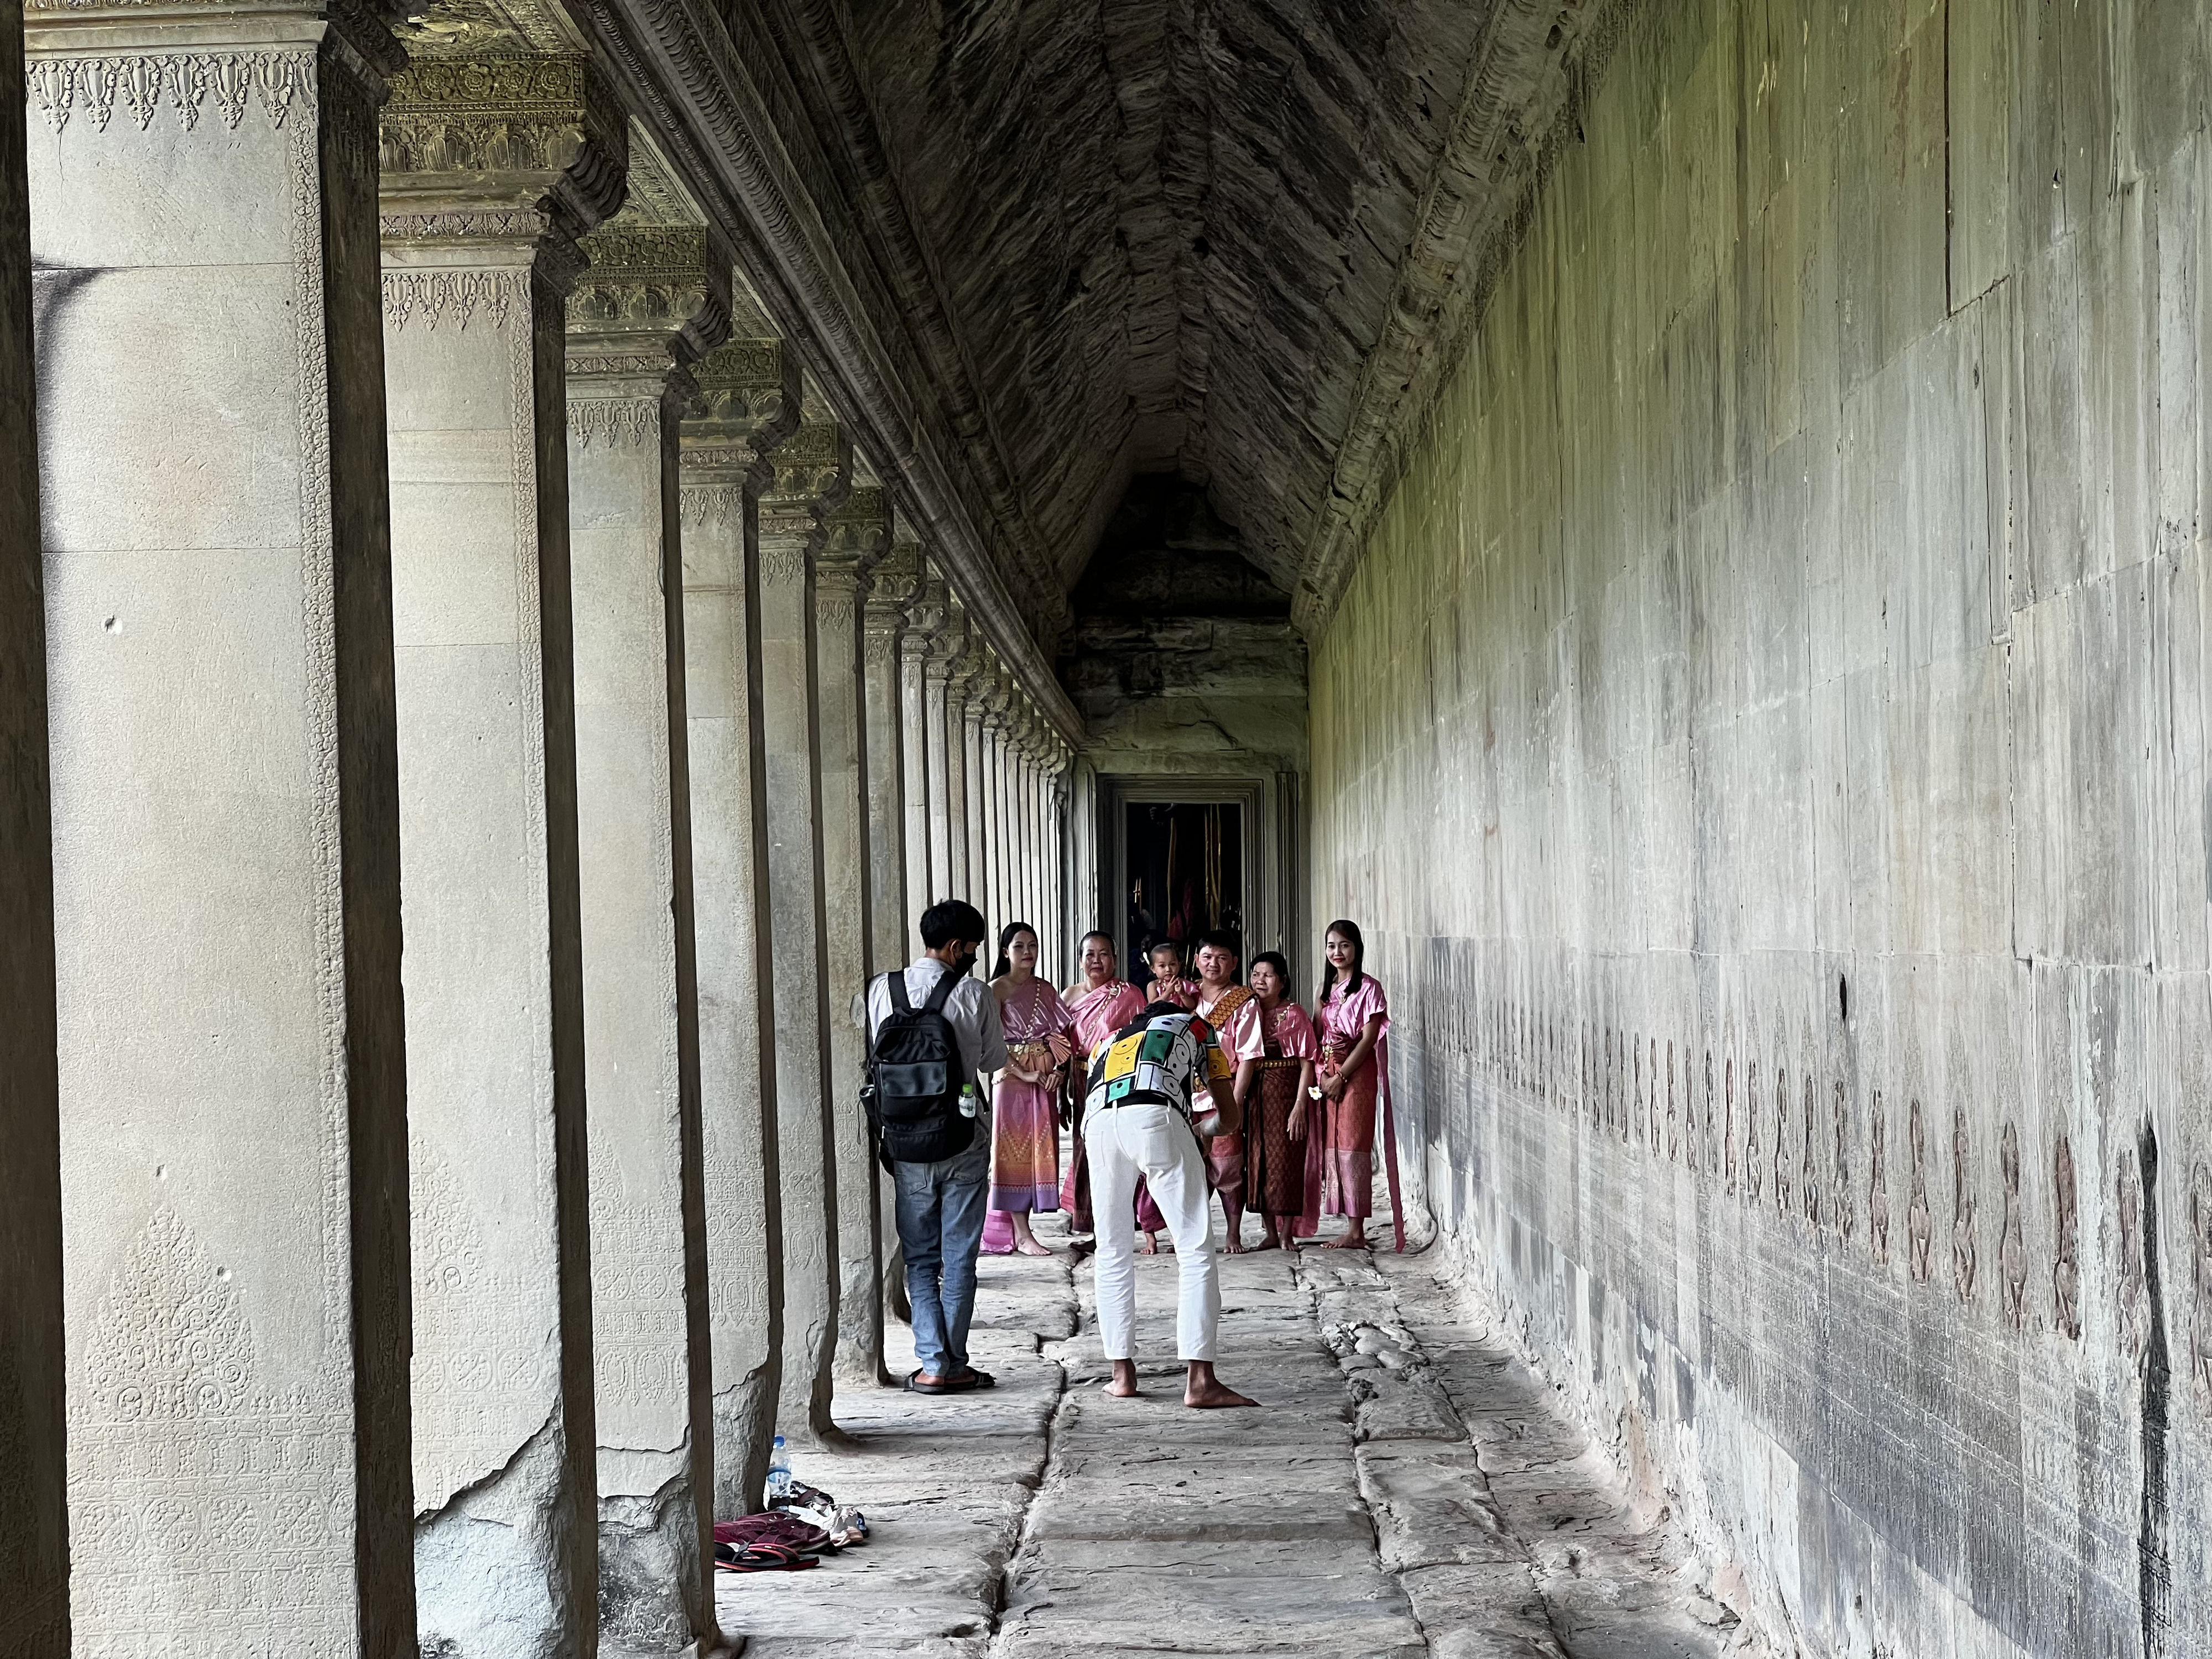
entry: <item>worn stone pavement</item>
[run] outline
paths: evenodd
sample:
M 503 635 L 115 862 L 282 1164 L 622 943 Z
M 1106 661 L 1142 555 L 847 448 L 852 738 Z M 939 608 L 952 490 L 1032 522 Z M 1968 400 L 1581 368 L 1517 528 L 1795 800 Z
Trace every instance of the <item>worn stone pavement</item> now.
M 1403 1257 L 1312 1248 L 1224 1257 L 1220 1373 L 1264 1409 L 1200 1413 L 1183 1409 L 1173 1349 L 1173 1257 L 1139 1261 L 1140 1363 L 1146 1397 L 1119 1402 L 1097 1392 L 1107 1373 L 1091 1324 L 1089 1259 L 984 1258 L 972 1358 L 1000 1379 L 994 1392 L 941 1401 L 884 1389 L 840 1393 L 836 1413 L 854 1448 L 796 1454 L 796 1474 L 866 1511 L 872 1541 L 802 1574 L 717 1577 L 721 1625 L 757 1656 L 991 1656 L 991 1659 L 1091 1659 L 1143 1654 L 1663 1659 L 1759 1650 L 1747 1630 L 1705 1593 L 1699 1569 L 1666 1526 L 1641 1523 L 1608 1465 L 1551 1406 L 1548 1389 L 1462 1304 L 1435 1253 Z

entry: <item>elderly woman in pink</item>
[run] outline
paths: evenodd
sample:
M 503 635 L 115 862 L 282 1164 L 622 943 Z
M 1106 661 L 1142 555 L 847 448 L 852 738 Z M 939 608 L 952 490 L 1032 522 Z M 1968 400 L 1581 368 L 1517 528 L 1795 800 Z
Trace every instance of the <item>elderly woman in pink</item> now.
M 1386 1171 L 1392 1203 L 1396 1249 L 1404 1249 L 1404 1231 L 1388 1082 L 1386 1037 L 1389 1024 L 1385 996 L 1379 983 L 1364 971 L 1364 941 L 1356 924 L 1342 919 L 1330 923 L 1326 936 L 1327 966 L 1317 999 L 1316 1018 L 1322 1045 L 1319 1074 L 1324 1114 L 1323 1212 L 1348 1217 L 1348 1228 L 1330 1243 L 1333 1248 L 1366 1248 L 1365 1223 L 1372 1210 L 1372 1170 L 1378 1092 L 1382 1108 Z
M 1069 1068 L 1071 1080 L 1079 1091 L 1075 1105 L 1072 1154 L 1061 1194 L 1061 1206 L 1069 1213 L 1071 1231 L 1085 1234 L 1094 1231 L 1087 1159 L 1080 1121 L 1080 1095 L 1085 1065 L 1096 1048 L 1142 1013 L 1146 1003 L 1145 993 L 1116 974 L 1116 945 L 1112 937 L 1100 931 L 1085 935 L 1079 945 L 1083 979 L 1068 988 L 1062 1000 L 1071 1019 L 1076 1061 Z M 1140 1179 L 1136 1195 L 1138 1227 L 1146 1234 L 1145 1252 L 1157 1252 L 1156 1236 L 1166 1224 Z

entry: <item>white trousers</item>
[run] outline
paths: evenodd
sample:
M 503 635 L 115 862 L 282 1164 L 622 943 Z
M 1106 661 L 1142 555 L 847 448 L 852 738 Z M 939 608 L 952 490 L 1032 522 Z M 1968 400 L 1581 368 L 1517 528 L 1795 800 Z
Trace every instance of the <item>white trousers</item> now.
M 1092 1112 L 1085 1120 L 1097 1241 L 1094 1267 L 1097 1315 L 1104 1355 L 1109 1360 L 1135 1358 L 1134 1189 L 1142 1176 L 1175 1243 L 1179 1272 L 1178 1355 L 1183 1360 L 1212 1361 L 1220 1303 L 1206 1170 L 1195 1137 L 1181 1111 L 1160 1105 L 1129 1105 Z

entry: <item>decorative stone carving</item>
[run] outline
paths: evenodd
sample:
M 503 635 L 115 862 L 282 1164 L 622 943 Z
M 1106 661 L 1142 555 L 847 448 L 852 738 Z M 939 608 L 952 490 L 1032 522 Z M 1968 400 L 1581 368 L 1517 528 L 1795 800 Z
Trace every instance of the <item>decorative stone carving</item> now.
M 654 372 L 663 354 L 684 366 L 696 361 L 726 338 L 730 319 L 730 259 L 716 239 L 701 227 L 618 225 L 597 230 L 585 238 L 580 246 L 589 263 L 568 298 L 569 374 L 622 377 Z
M 818 551 L 828 537 L 828 521 L 851 488 L 852 451 L 848 434 L 834 422 L 805 422 L 775 449 L 769 458 L 774 473 L 759 506 L 763 581 L 786 584 L 805 579 L 805 561 Z
M 1853 1231 L 1853 1207 L 1850 1198 L 1848 1096 L 1845 1085 L 1840 1079 L 1834 1087 L 1833 1117 L 1834 1151 L 1833 1165 L 1833 1212 L 1838 1237 L 1848 1242 Z
M 2016 1331 L 2024 1328 L 2027 1260 L 2022 1226 L 2021 1185 L 2021 1158 L 2017 1128 L 2008 1121 L 2002 1131 L 1999 1158 L 2004 1200 L 2000 1250 L 2002 1310 L 2008 1324 Z
M 1971 1301 L 1977 1273 L 1978 1251 L 1974 1231 L 1975 1206 L 1972 1180 L 1968 1133 L 1963 1108 L 1954 1108 L 1953 1143 L 1954 1157 L 1954 1192 L 1953 1248 L 1954 1282 L 1961 1301 Z
M 2146 1268 L 2143 1243 L 2142 1188 L 2133 1152 L 2121 1152 L 2117 1176 L 2119 1332 L 2124 1352 L 2139 1370 L 2148 1348 L 2150 1316 L 2146 1293 Z
M 546 240 L 556 293 L 576 274 L 581 258 L 570 245 L 620 205 L 629 154 L 628 125 L 611 89 L 588 58 L 571 52 L 534 56 L 429 59 L 415 62 L 395 78 L 382 113 L 380 200 L 385 238 L 423 246 L 489 240 Z
M 745 492 L 758 495 L 774 477 L 768 454 L 799 428 L 802 391 L 797 362 L 779 340 L 744 339 L 728 342 L 703 355 L 689 370 L 692 385 L 681 428 L 683 509 L 687 522 L 741 522 Z
M 2078 1249 L 2079 1221 L 2075 1164 L 2068 1138 L 2063 1134 L 2057 1139 L 2053 1157 L 2056 1238 L 2053 1272 L 2054 1324 L 2069 1340 L 2078 1340 L 2081 1334 Z
M 1877 1266 L 1887 1264 L 1891 1218 L 1886 1177 L 1886 1121 L 1881 1092 L 1878 1090 L 1874 1092 L 1870 1115 L 1869 1192 L 1869 1231 L 1871 1252 Z
M 1911 1183 L 1908 1217 L 1909 1262 L 1911 1277 L 1917 1282 L 1926 1283 L 1931 1272 L 1932 1217 L 1927 1192 L 1925 1133 L 1921 1103 L 1916 1097 L 1909 1106 L 1909 1141 L 1911 1158 Z
M 1814 1079 L 1808 1067 L 1802 1076 L 1802 1107 L 1803 1160 L 1801 1175 L 1804 1219 L 1816 1231 L 1820 1225 L 1821 1188 L 1817 1165 L 1818 1126 L 1816 1121 Z
M 1785 1067 L 1778 1067 L 1775 1085 L 1775 1176 L 1773 1197 L 1778 1215 L 1784 1220 L 1790 1219 L 1792 1190 L 1791 1134 L 1788 1072 Z

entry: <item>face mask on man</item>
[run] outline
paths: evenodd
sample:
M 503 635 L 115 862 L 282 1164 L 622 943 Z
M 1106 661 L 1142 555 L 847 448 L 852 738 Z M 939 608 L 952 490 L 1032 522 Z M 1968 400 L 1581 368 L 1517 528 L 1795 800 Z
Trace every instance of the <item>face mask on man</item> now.
M 957 958 L 951 965 L 951 970 L 956 976 L 964 977 L 970 974 L 977 959 L 977 952 L 971 949 Z

